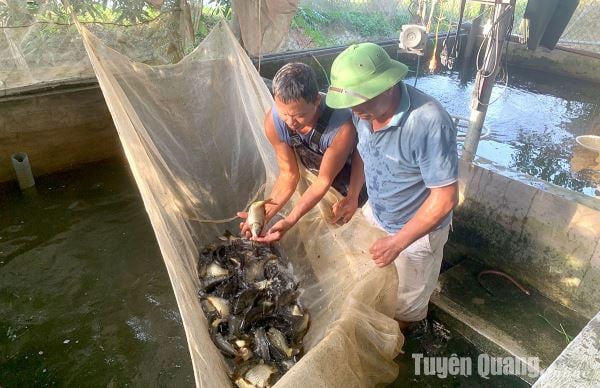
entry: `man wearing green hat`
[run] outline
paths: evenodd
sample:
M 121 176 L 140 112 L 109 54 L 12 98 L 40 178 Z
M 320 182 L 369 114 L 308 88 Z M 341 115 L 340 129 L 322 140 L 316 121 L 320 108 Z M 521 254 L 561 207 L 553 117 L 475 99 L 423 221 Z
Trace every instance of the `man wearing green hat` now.
M 373 241 L 370 252 L 376 265 L 383 267 L 394 261 L 399 277 L 398 300 L 395 317 L 403 328 L 426 317 L 428 302 L 437 282 L 453 209 L 458 201 L 458 160 L 456 144 L 456 130 L 450 116 L 436 100 L 422 92 L 402 82 L 408 71 L 407 66 L 390 58 L 383 48 L 373 43 L 351 45 L 334 60 L 331 70 L 331 83 L 326 98 L 327 105 L 333 108 L 352 108 L 354 123 L 358 133 L 358 150 L 364 164 L 364 175 L 369 199 L 362 211 L 366 218 L 374 225 L 386 231 L 390 235 Z M 357 209 L 356 200 L 345 197 L 334 206 L 335 217 L 348 219 Z

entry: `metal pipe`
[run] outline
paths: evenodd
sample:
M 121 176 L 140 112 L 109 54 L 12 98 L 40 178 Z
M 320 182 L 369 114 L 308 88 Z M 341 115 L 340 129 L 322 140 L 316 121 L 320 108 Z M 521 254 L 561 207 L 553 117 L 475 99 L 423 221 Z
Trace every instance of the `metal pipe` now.
M 490 33 L 485 55 L 483 65 L 478 71 L 474 85 L 471 104 L 471 111 L 469 127 L 465 141 L 463 158 L 471 163 L 475 157 L 492 90 L 495 82 L 496 77 L 501 67 L 502 51 L 506 33 L 511 26 L 512 18 L 510 13 L 514 13 L 514 6 L 515 0 L 511 0 L 510 3 L 498 3 L 495 7 L 492 29 Z
M 30 163 L 27 154 L 23 152 L 12 154 L 11 159 L 12 163 L 15 170 L 19 186 L 21 190 L 24 190 L 34 186 L 35 184 L 34 178 L 32 172 Z

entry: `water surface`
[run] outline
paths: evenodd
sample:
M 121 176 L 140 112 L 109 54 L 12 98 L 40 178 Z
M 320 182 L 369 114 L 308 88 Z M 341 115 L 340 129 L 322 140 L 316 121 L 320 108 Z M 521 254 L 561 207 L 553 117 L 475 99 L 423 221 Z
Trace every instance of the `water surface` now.
M 490 136 L 479 143 L 477 155 L 501 165 L 563 187 L 592 196 L 600 196 L 600 159 L 594 160 L 600 155 L 584 149 L 576 143 L 575 138 L 580 135 L 600 135 L 600 95 L 597 84 L 559 76 L 552 74 L 521 69 L 509 68 L 508 84 L 499 83 L 494 87 L 484 124 L 490 129 Z M 470 114 L 470 101 L 474 82 L 472 78 L 462 81 L 458 73 L 443 72 L 439 74 L 419 76 L 416 87 L 437 98 L 451 115 L 468 118 Z M 405 82 L 414 85 L 414 76 Z
M 41 386 L 194 386 L 193 372 L 181 319 L 161 255 L 138 191 L 122 160 L 114 160 L 81 166 L 77 171 L 37 178 L 37 190 L 23 196 L 13 184 L 4 190 L 0 197 L 0 358 L 0 385 L 4 387 Z

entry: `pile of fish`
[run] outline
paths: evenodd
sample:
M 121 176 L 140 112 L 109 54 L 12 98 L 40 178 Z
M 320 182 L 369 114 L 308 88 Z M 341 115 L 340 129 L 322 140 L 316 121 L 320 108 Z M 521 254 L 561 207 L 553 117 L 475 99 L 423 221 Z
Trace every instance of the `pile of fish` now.
M 284 259 L 273 246 L 260 244 L 227 234 L 201 249 L 198 264 L 200 283 L 199 295 L 202 308 L 208 320 L 211 338 L 229 364 L 232 381 L 239 387 L 269 387 L 297 362 L 302 353 L 302 342 L 309 325 L 309 315 L 298 302 L 298 284 L 293 278 L 291 264 Z

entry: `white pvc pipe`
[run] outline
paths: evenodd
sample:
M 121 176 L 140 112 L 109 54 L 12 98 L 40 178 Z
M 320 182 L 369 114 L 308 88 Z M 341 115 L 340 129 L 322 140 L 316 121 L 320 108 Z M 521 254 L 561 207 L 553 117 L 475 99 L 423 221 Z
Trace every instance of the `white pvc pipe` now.
M 31 187 L 35 185 L 34 177 L 33 176 L 30 163 L 27 154 L 23 152 L 19 152 L 12 155 L 11 160 L 16 173 L 20 189 L 24 190 Z

